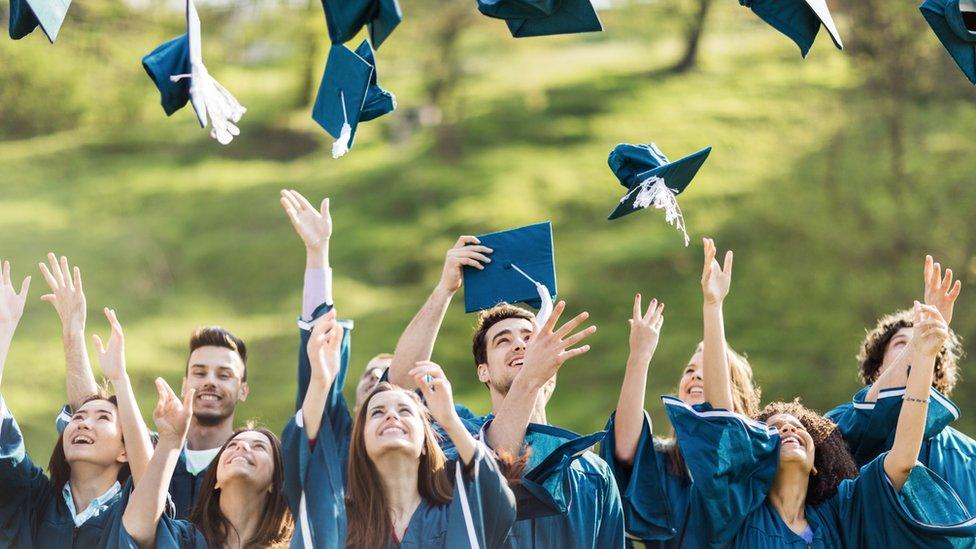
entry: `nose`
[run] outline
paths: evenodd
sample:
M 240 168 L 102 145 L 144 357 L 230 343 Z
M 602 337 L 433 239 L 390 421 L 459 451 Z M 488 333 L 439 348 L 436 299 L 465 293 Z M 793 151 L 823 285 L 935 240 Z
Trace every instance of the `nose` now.
M 514 350 L 519 351 L 524 351 L 527 344 L 527 338 L 520 336 L 516 336 L 514 343 Z
M 796 427 L 792 425 L 788 424 L 785 424 L 780 427 L 780 433 L 785 435 L 786 434 L 795 434 L 796 432 Z

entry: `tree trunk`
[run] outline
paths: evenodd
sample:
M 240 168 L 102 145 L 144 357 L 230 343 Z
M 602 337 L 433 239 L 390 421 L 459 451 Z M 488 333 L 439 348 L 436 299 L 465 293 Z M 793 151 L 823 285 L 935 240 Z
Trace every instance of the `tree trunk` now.
M 699 50 L 702 37 L 707 16 L 712 0 L 698 0 L 698 10 L 689 24 L 685 38 L 685 48 L 683 56 L 678 63 L 673 66 L 672 71 L 678 73 L 688 72 L 694 68 L 697 64 Z
M 295 108 L 306 108 L 311 104 L 316 77 L 321 74 L 321 69 L 315 66 L 318 55 L 318 45 L 321 39 L 315 25 L 308 24 L 310 20 L 314 21 L 315 8 L 319 3 L 314 0 L 308 0 L 303 18 L 305 22 L 301 47 L 303 54 L 299 67 L 300 72 L 299 83 L 294 100 Z

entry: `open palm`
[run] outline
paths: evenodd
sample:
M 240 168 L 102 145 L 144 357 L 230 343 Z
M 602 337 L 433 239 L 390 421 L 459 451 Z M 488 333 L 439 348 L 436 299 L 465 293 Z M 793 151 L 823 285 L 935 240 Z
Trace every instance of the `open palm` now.
M 306 198 L 295 190 L 282 190 L 280 201 L 294 228 L 303 241 L 307 248 L 318 248 L 324 246 L 330 238 L 332 233 L 332 221 L 329 209 L 329 198 L 324 199 L 319 209 L 314 208 Z
M 706 305 L 722 302 L 729 293 L 731 282 L 733 255 L 731 251 L 727 252 L 724 259 L 724 265 L 720 266 L 716 258 L 716 247 L 711 239 L 703 238 L 705 257 L 701 284 Z
M 18 294 L 13 287 L 10 271 L 10 265 L 8 261 L 3 261 L 0 273 L 0 326 L 8 326 L 15 327 L 18 323 L 23 314 L 30 282 L 30 277 L 26 277 L 22 283 L 21 288 Z

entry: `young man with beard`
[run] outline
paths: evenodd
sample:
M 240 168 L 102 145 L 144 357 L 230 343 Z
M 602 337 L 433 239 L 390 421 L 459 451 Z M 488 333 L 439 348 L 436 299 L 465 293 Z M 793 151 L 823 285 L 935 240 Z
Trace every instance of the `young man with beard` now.
M 611 548 L 624 546 L 624 533 L 620 496 L 607 464 L 587 449 L 604 437 L 602 432 L 584 437 L 548 424 L 546 406 L 554 388 L 556 374 L 565 362 L 588 351 L 589 345 L 575 346 L 596 331 L 595 325 L 573 333 L 589 316 L 584 312 L 555 329 L 566 304 L 560 301 L 544 325 L 537 327 L 534 315 L 527 310 L 503 303 L 482 312 L 473 338 L 473 353 L 478 379 L 488 387 L 493 408 L 487 416 L 477 416 L 463 409 L 457 411 L 470 432 L 477 433 L 497 452 L 518 455 L 524 452 L 529 462 L 518 489 L 518 520 L 509 539 L 510 547 Z M 435 340 L 451 300 L 463 283 L 462 267 L 482 269 L 492 251 L 473 236 L 462 236 L 447 254 L 441 278 L 433 293 L 405 330 L 398 342 L 388 376 L 391 383 L 413 389 L 415 384 L 408 372 L 419 362 L 430 360 Z M 450 456 L 453 450 L 448 446 L 444 450 Z

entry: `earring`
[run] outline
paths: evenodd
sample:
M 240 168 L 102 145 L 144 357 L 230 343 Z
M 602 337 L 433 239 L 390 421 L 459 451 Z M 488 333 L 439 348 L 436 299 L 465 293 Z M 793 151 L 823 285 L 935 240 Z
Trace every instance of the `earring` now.
M 812 469 L 812 474 L 813 476 L 817 476 L 818 475 L 818 471 L 816 467 L 814 466 Z

